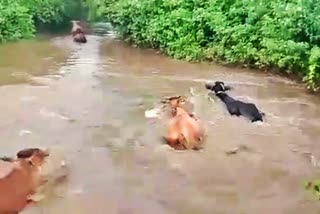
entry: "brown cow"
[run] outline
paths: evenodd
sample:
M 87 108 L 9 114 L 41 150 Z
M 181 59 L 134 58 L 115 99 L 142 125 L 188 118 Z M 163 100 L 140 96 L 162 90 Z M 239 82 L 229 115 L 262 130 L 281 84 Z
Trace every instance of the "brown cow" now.
M 82 33 L 78 33 L 80 34 L 76 34 L 73 38 L 73 41 L 80 43 L 86 43 L 87 41 L 87 40 L 84 34 Z
M 80 21 L 76 21 L 75 20 L 71 21 L 71 22 L 73 26 L 72 27 L 71 34 L 73 38 L 74 41 L 80 43 L 86 43 L 87 41 L 83 27 L 81 25 Z
M 165 137 L 164 137 L 168 144 L 172 147 L 179 150 L 190 149 L 200 149 L 202 145 L 204 133 L 199 120 L 190 112 L 190 103 L 180 96 L 172 97 L 167 100 L 171 109 L 172 116 L 169 120 L 167 127 L 167 133 Z
M 0 160 L 0 213 L 18 213 L 22 211 L 30 201 L 30 197 L 35 191 L 37 187 L 41 184 L 41 180 L 39 172 L 41 167 L 44 162 L 46 157 L 49 155 L 48 151 L 42 150 L 35 148 L 21 150 L 17 154 L 17 158 L 15 159 L 5 158 Z
M 80 21 L 73 20 L 71 21 L 72 25 L 71 35 L 73 36 L 78 33 L 85 33 Z

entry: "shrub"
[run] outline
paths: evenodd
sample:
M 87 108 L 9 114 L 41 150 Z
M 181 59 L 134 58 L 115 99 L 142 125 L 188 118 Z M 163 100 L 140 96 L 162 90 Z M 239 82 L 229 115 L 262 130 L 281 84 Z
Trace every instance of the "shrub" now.
M 253 65 L 259 67 L 275 67 L 284 72 L 293 73 L 303 78 L 311 89 L 315 90 L 319 86 L 320 72 L 319 66 L 320 20 L 320 5 L 318 0 L 272 0 L 268 1 L 260 0 L 253 1 L 249 0 L 87 0 L 87 2 L 95 3 L 95 9 L 104 16 L 106 20 L 111 22 L 121 36 L 127 40 L 141 46 L 147 46 L 160 49 L 167 54 L 176 58 L 191 60 L 221 60 L 231 63 L 241 63 Z
M 33 35 L 34 31 L 34 24 L 32 18 L 32 16 L 28 13 L 28 9 L 25 7 L 20 5 L 16 2 L 11 2 L 10 6 L 2 3 L 0 3 L 0 42 L 2 42 L 10 40 L 17 40 L 17 39 L 30 37 Z
M 19 0 L 19 4 L 23 5 L 24 7 L 28 8 L 30 16 L 31 14 L 33 18 L 36 22 L 46 23 L 57 22 L 58 22 L 62 21 L 62 17 L 63 17 L 65 11 L 64 10 L 65 4 L 63 0 Z
M 77 5 L 81 5 L 82 0 L 70 0 L 66 1 L 62 0 L 0 0 L 0 43 L 7 41 L 12 41 L 24 38 L 29 38 L 33 36 L 36 30 L 36 25 L 55 25 L 65 21 L 76 14 L 69 14 L 75 11 L 75 12 L 79 13 L 80 9 L 76 9 Z

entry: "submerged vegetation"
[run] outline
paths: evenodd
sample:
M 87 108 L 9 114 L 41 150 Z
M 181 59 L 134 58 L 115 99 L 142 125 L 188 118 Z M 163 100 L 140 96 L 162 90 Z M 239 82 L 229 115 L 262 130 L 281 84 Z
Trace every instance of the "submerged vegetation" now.
M 239 63 L 261 68 L 275 68 L 284 73 L 293 74 L 303 79 L 311 89 L 316 90 L 320 84 L 320 36 L 320 5 L 318 0 L 272 0 L 268 1 L 260 0 L 255 1 L 249 0 L 87 0 L 91 11 L 111 22 L 121 36 L 129 41 L 141 46 L 150 47 L 160 49 L 165 53 L 176 58 L 194 61 L 201 60 L 220 61 L 228 63 Z

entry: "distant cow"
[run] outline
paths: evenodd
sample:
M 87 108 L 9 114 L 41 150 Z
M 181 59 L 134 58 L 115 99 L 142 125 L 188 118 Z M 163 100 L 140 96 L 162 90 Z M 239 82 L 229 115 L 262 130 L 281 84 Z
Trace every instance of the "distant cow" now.
M 73 38 L 74 41 L 80 43 L 86 43 L 87 41 L 83 27 L 81 25 L 80 21 L 73 21 L 75 20 L 71 21 L 72 25 L 73 25 L 72 27 L 71 34 Z

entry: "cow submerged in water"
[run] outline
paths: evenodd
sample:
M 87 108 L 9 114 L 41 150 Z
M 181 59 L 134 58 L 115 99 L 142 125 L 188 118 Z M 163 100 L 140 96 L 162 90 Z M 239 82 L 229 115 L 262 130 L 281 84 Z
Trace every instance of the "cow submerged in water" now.
M 71 20 L 72 26 L 71 34 L 73 38 L 73 41 L 80 43 L 86 43 L 87 41 L 86 36 L 85 36 L 83 27 L 81 25 L 80 21 L 77 21 L 73 20 L 72 22 Z
M 204 131 L 202 126 L 199 120 L 191 113 L 190 113 L 187 105 L 192 103 L 187 102 L 187 100 L 181 96 L 172 97 L 168 98 L 163 102 L 169 104 L 170 109 L 171 113 L 171 117 L 167 124 L 167 133 L 164 138 L 169 145 L 175 149 L 179 150 L 192 149 L 196 150 L 201 149 L 203 145 Z
M 19 213 L 26 207 L 28 203 L 32 201 L 31 197 L 35 192 L 38 186 L 41 185 L 41 180 L 40 173 L 41 167 L 49 153 L 47 151 L 36 148 L 31 148 L 18 151 L 16 159 L 10 158 L 0 158 L 0 213 Z

